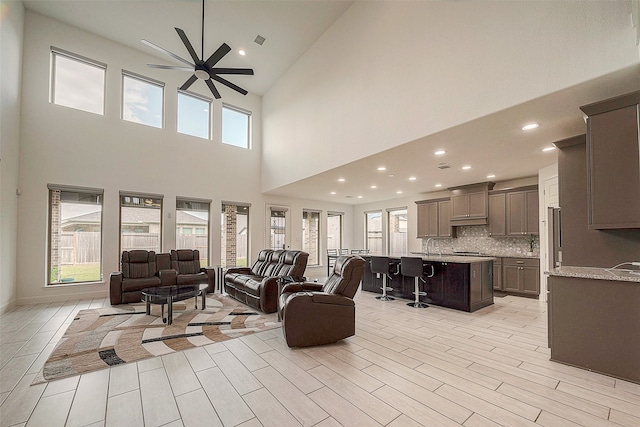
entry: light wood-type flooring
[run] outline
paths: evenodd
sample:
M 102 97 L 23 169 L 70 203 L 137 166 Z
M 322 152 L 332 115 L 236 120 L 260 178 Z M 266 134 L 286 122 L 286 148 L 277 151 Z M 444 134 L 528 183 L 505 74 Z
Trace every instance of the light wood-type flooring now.
M 424 310 L 407 307 L 406 301 L 380 302 L 367 292 L 357 294 L 357 335 L 334 345 L 303 349 L 288 349 L 280 329 L 43 384 L 31 386 L 34 377 L 78 310 L 109 305 L 106 299 L 20 306 L 0 317 L 0 425 L 5 426 L 255 426 L 389 426 L 393 427 L 432 426 L 528 426 L 569 427 L 640 426 L 640 385 L 548 361 L 546 304 L 535 300 L 510 296 L 495 299 L 495 305 L 471 314 L 432 306 Z

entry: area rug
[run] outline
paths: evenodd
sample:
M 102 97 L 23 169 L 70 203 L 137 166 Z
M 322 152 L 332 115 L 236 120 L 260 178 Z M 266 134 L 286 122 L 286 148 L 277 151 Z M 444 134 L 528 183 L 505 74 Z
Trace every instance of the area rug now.
M 193 300 L 173 304 L 173 325 L 166 325 L 160 316 L 160 306 L 153 305 L 151 315 L 145 315 L 145 304 L 131 304 L 122 306 L 83 310 L 78 313 L 34 380 L 33 384 L 64 378 L 106 368 L 227 340 L 258 332 L 280 327 L 276 313 L 266 314 L 252 309 L 226 296 L 211 293 L 207 298 L 205 310 L 194 309 Z

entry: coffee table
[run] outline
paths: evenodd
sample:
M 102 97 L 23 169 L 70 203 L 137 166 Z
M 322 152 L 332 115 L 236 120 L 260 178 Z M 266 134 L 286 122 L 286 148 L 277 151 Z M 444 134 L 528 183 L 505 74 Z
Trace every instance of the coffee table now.
M 146 303 L 146 314 L 150 316 L 150 304 L 161 304 L 161 315 L 164 322 L 171 326 L 173 314 L 172 305 L 173 303 L 191 298 L 195 298 L 195 307 L 197 310 L 197 297 L 201 296 L 202 299 L 201 306 L 202 311 L 206 308 L 206 292 L 207 284 L 197 284 L 193 285 L 180 285 L 145 288 L 141 291 L 143 297 L 142 301 Z M 168 304 L 167 317 L 164 316 L 164 305 Z

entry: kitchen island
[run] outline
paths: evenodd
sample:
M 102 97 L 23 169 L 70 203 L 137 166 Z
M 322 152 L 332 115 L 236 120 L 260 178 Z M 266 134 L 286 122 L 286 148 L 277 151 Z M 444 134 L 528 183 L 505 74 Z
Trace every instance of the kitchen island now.
M 432 304 L 464 311 L 472 312 L 489 305 L 493 304 L 493 257 L 444 255 L 421 255 L 424 265 L 422 278 L 427 282 L 421 284 L 420 288 L 428 293 L 426 297 L 421 297 L 421 301 Z M 388 295 L 409 300 L 414 300 L 414 277 L 403 276 L 399 268 L 401 255 L 390 255 L 390 279 L 386 284 L 394 289 Z M 381 293 L 382 277 L 371 272 L 370 265 L 371 255 L 362 255 L 366 262 L 362 283 L 362 289 L 371 292 Z M 418 255 L 408 255 L 407 256 L 418 257 Z
M 549 299 L 548 322 L 551 360 L 612 376 L 640 384 L 640 275 L 626 271 L 585 267 L 563 267 L 548 272 Z

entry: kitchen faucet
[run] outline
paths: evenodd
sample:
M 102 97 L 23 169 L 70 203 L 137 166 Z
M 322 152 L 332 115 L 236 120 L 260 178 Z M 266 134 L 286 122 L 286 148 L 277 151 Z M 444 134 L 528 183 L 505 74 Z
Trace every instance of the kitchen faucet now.
M 433 241 L 433 238 L 428 238 L 426 244 L 426 252 L 427 256 L 430 256 L 430 251 L 429 249 L 431 241 Z M 439 253 L 439 254 L 441 258 L 442 254 L 440 250 Z

